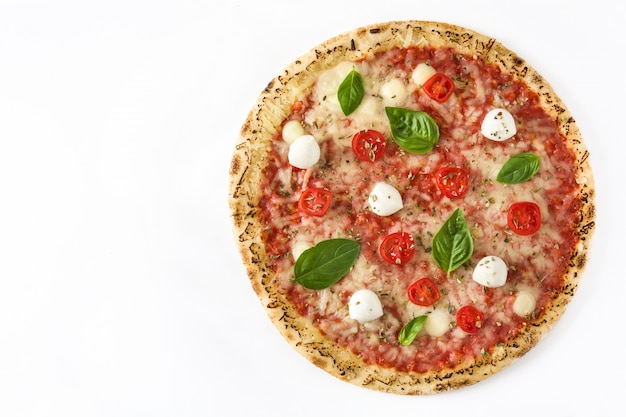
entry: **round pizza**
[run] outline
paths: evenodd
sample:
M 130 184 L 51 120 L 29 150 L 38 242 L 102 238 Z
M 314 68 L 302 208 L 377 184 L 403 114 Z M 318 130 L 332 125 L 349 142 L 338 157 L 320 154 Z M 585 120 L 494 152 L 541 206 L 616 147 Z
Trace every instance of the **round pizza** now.
M 236 239 L 252 285 L 268 315 L 285 339 L 311 362 L 336 377 L 362 387 L 391 393 L 430 394 L 474 384 L 502 369 L 531 349 L 557 322 L 577 288 L 587 257 L 595 219 L 593 178 L 586 148 L 573 117 L 545 79 L 520 57 L 494 39 L 464 28 L 438 22 L 402 21 L 362 27 L 326 41 L 286 67 L 268 84 L 244 123 L 231 160 L 229 200 Z

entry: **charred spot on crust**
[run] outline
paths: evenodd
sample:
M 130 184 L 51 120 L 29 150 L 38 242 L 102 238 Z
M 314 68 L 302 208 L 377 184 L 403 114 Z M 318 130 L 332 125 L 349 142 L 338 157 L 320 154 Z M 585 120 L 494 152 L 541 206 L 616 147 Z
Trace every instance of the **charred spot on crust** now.
M 231 160 L 230 173 L 232 175 L 235 173 L 239 172 L 239 171 L 241 167 L 241 160 L 239 155 L 234 155 Z
M 275 81 L 273 78 L 267 85 L 263 91 L 267 93 L 270 92 L 273 88 Z
M 582 226 L 580 230 L 580 233 L 584 235 L 587 235 L 591 233 L 595 226 L 595 222 L 592 221 Z

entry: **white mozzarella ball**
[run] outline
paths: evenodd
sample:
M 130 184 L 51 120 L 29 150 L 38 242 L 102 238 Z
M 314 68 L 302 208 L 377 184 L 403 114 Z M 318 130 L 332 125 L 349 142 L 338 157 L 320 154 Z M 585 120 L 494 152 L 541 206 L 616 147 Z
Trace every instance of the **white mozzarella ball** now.
M 424 330 L 430 335 L 434 337 L 439 337 L 446 333 L 450 328 L 450 323 L 451 323 L 449 314 L 445 311 L 441 310 L 435 310 L 429 314 L 425 323 L 424 324 Z
M 353 319 L 362 323 L 374 320 L 382 316 L 383 312 L 382 305 L 377 295 L 372 290 L 363 289 L 355 292 L 351 297 L 349 303 L 349 316 Z
M 416 85 L 420 87 L 430 78 L 436 73 L 436 70 L 428 64 L 424 63 L 419 63 L 413 71 L 411 77 L 413 81 Z
M 504 109 L 500 108 L 490 110 L 483 120 L 481 127 L 482 134 L 489 139 L 496 141 L 502 141 L 513 137 L 516 133 L 516 123 L 511 113 Z
M 298 138 L 305 135 L 305 131 L 301 123 L 297 120 L 291 120 L 287 122 L 283 125 L 282 136 L 283 139 L 286 143 L 291 144 Z
M 494 256 L 489 256 L 482 258 L 474 269 L 472 277 L 474 281 L 486 287 L 494 288 L 499 287 L 505 284 L 507 279 L 508 269 L 506 263 L 501 258 Z
M 297 261 L 300 256 L 305 250 L 309 249 L 314 246 L 311 243 L 304 241 L 299 240 L 294 243 L 292 247 L 292 254 L 295 261 Z
M 382 216 L 387 216 L 393 214 L 402 209 L 403 205 L 402 198 L 398 190 L 392 186 L 384 182 L 378 182 L 369 194 L 368 201 L 370 208 L 375 214 Z
M 320 146 L 312 135 L 302 135 L 296 139 L 289 147 L 288 158 L 290 164 L 295 167 L 303 169 L 309 168 L 319 161 L 321 153 Z
M 529 315 L 534 311 L 536 304 L 536 300 L 533 294 L 529 291 L 525 290 L 520 290 L 517 295 L 515 301 L 513 305 L 513 310 L 517 315 L 521 317 L 525 317 Z
M 393 105 L 397 105 L 404 102 L 404 101 L 408 95 L 408 92 L 405 86 L 403 81 L 397 78 L 393 78 L 382 85 L 380 90 L 380 94 L 384 101 L 388 104 Z

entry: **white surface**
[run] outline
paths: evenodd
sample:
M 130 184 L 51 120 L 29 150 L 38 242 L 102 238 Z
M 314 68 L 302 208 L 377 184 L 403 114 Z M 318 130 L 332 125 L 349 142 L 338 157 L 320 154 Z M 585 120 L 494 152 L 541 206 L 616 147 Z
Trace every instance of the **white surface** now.
M 624 107 L 622 3 L 601 1 L 435 2 L 402 1 L 375 3 L 325 1 L 303 2 L 129 1 L 1 1 L 0 11 L 0 416 L 65 416 L 390 415 L 524 416 L 531 414 L 559 416 L 608 416 L 623 409 L 619 400 L 624 387 L 623 334 L 625 279 L 623 270 L 624 206 Z M 535 349 L 498 375 L 467 389 L 429 397 L 404 397 L 368 391 L 337 380 L 307 362 L 286 343 L 271 324 L 247 281 L 231 233 L 226 198 L 229 160 L 240 127 L 261 90 L 284 66 L 326 39 L 361 25 L 397 19 L 438 20 L 458 24 L 495 37 L 520 55 L 549 80 L 576 118 L 590 149 L 598 191 L 598 224 L 590 263 L 577 294 L 561 321 Z

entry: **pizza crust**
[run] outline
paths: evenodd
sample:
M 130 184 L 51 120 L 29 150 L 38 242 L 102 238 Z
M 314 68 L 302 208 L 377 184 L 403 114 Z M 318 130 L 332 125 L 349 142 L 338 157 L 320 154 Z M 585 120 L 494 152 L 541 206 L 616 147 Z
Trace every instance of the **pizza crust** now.
M 244 124 L 233 154 L 230 168 L 229 201 L 237 244 L 253 288 L 272 321 L 283 336 L 294 348 L 314 364 L 332 375 L 356 385 L 375 390 L 403 394 L 430 394 L 458 388 L 476 383 L 499 371 L 523 355 L 539 341 L 559 319 L 576 291 L 589 251 L 590 239 L 595 226 L 594 182 L 586 147 L 574 119 L 548 83 L 520 57 L 492 38 L 457 26 L 437 22 L 408 21 L 404 22 L 389 22 L 357 29 L 333 38 L 313 49 L 284 69 L 262 92 Z M 571 258 L 564 288 L 556 294 L 540 322 L 525 327 L 521 335 L 504 346 L 497 347 L 493 353 L 462 364 L 453 369 L 425 374 L 407 373 L 366 364 L 358 357 L 323 337 L 315 326 L 297 313 L 294 307 L 278 289 L 276 277 L 267 262 L 267 256 L 261 239 L 258 203 L 261 197 L 259 187 L 271 140 L 291 110 L 291 104 L 314 83 L 319 73 L 343 61 L 360 59 L 379 51 L 397 47 L 415 46 L 425 42 L 434 46 L 451 46 L 462 53 L 474 55 L 487 62 L 497 64 L 504 71 L 522 80 L 539 95 L 542 106 L 557 122 L 562 134 L 575 153 L 577 164 L 577 181 L 580 186 L 579 200 L 582 204 L 579 223 L 575 226 L 580 236 L 576 252 Z

